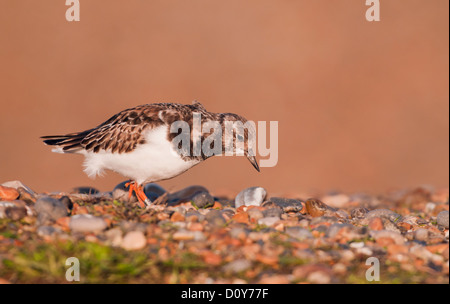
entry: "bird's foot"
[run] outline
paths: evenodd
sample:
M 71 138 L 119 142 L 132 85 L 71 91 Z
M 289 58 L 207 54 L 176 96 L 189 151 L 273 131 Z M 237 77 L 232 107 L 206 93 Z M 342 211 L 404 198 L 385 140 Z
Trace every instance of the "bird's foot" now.
M 143 190 L 143 186 L 141 185 L 137 185 L 137 183 L 133 181 L 132 181 L 125 184 L 126 187 L 129 187 L 129 197 L 130 199 L 134 190 L 134 194 L 135 193 L 138 200 L 139 204 L 141 208 L 149 207 L 151 205 L 151 201 L 148 199 Z

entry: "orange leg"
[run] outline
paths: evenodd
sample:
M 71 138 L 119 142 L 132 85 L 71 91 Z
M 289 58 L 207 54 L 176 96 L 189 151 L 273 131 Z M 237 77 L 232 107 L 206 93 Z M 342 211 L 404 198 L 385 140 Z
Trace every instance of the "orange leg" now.
M 137 183 L 135 182 L 129 182 L 124 185 L 127 187 L 129 187 L 129 199 L 132 195 L 133 191 L 134 191 L 138 200 L 139 204 L 141 208 L 145 208 L 145 207 L 150 205 L 151 203 L 149 199 L 146 196 L 143 190 L 143 186 L 141 185 L 137 185 Z

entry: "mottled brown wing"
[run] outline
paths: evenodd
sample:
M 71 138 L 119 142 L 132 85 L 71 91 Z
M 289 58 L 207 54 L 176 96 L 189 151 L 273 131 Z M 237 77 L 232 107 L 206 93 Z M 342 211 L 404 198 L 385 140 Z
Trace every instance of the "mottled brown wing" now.
M 105 122 L 95 128 L 80 132 L 65 135 L 47 136 L 42 137 L 46 144 L 58 146 L 62 148 L 64 152 L 77 152 L 83 149 L 89 151 L 98 152 L 102 150 L 120 153 L 129 152 L 133 150 L 137 145 L 145 142 L 143 131 L 147 129 L 156 127 L 165 124 L 160 118 L 158 114 L 162 107 L 160 103 L 151 105 L 145 105 L 125 110 L 115 115 Z
M 138 144 L 143 144 L 145 141 L 143 131 L 149 128 L 153 128 L 165 124 L 161 120 L 158 115 L 160 109 L 157 107 L 140 106 L 132 109 L 125 110 L 117 114 L 101 125 L 93 130 L 87 135 L 83 139 L 79 144 L 86 150 L 96 152 L 102 150 L 121 153 L 129 152 L 135 149 Z

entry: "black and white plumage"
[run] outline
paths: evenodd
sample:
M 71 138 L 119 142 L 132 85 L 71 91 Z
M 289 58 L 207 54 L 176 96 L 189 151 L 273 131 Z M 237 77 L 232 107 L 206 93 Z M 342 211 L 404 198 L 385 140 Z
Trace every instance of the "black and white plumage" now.
M 182 155 L 173 148 L 172 140 L 178 133 L 170 133 L 170 125 L 176 121 L 186 121 L 192 130 L 194 113 L 201 113 L 201 124 L 211 121 L 218 121 L 223 129 L 223 135 L 225 131 L 225 121 L 239 121 L 246 123 L 246 119 L 238 115 L 230 113 L 209 113 L 199 102 L 194 101 L 192 105 L 187 105 L 171 103 L 159 103 L 143 105 L 121 111 L 97 127 L 82 132 L 53 136 L 42 136 L 45 144 L 55 146 L 54 152 L 67 153 L 77 153 L 85 156 L 85 172 L 91 177 L 101 174 L 106 170 L 112 170 L 132 179 L 138 188 L 142 188 L 142 184 L 149 182 L 155 182 L 175 177 L 208 158 L 203 152 L 199 156 L 187 155 Z M 256 158 L 248 153 L 247 143 L 243 152 L 255 168 L 259 171 Z M 245 129 L 245 142 L 248 142 L 249 131 Z M 202 143 L 205 138 L 210 134 L 202 134 Z M 224 141 L 222 146 L 226 147 Z

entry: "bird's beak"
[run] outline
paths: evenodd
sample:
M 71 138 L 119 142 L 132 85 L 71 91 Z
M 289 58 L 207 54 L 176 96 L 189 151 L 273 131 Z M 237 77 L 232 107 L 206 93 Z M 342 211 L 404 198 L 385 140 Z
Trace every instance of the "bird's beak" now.
M 260 172 L 260 169 L 255 156 L 247 156 L 248 159 L 255 169 L 259 172 Z

